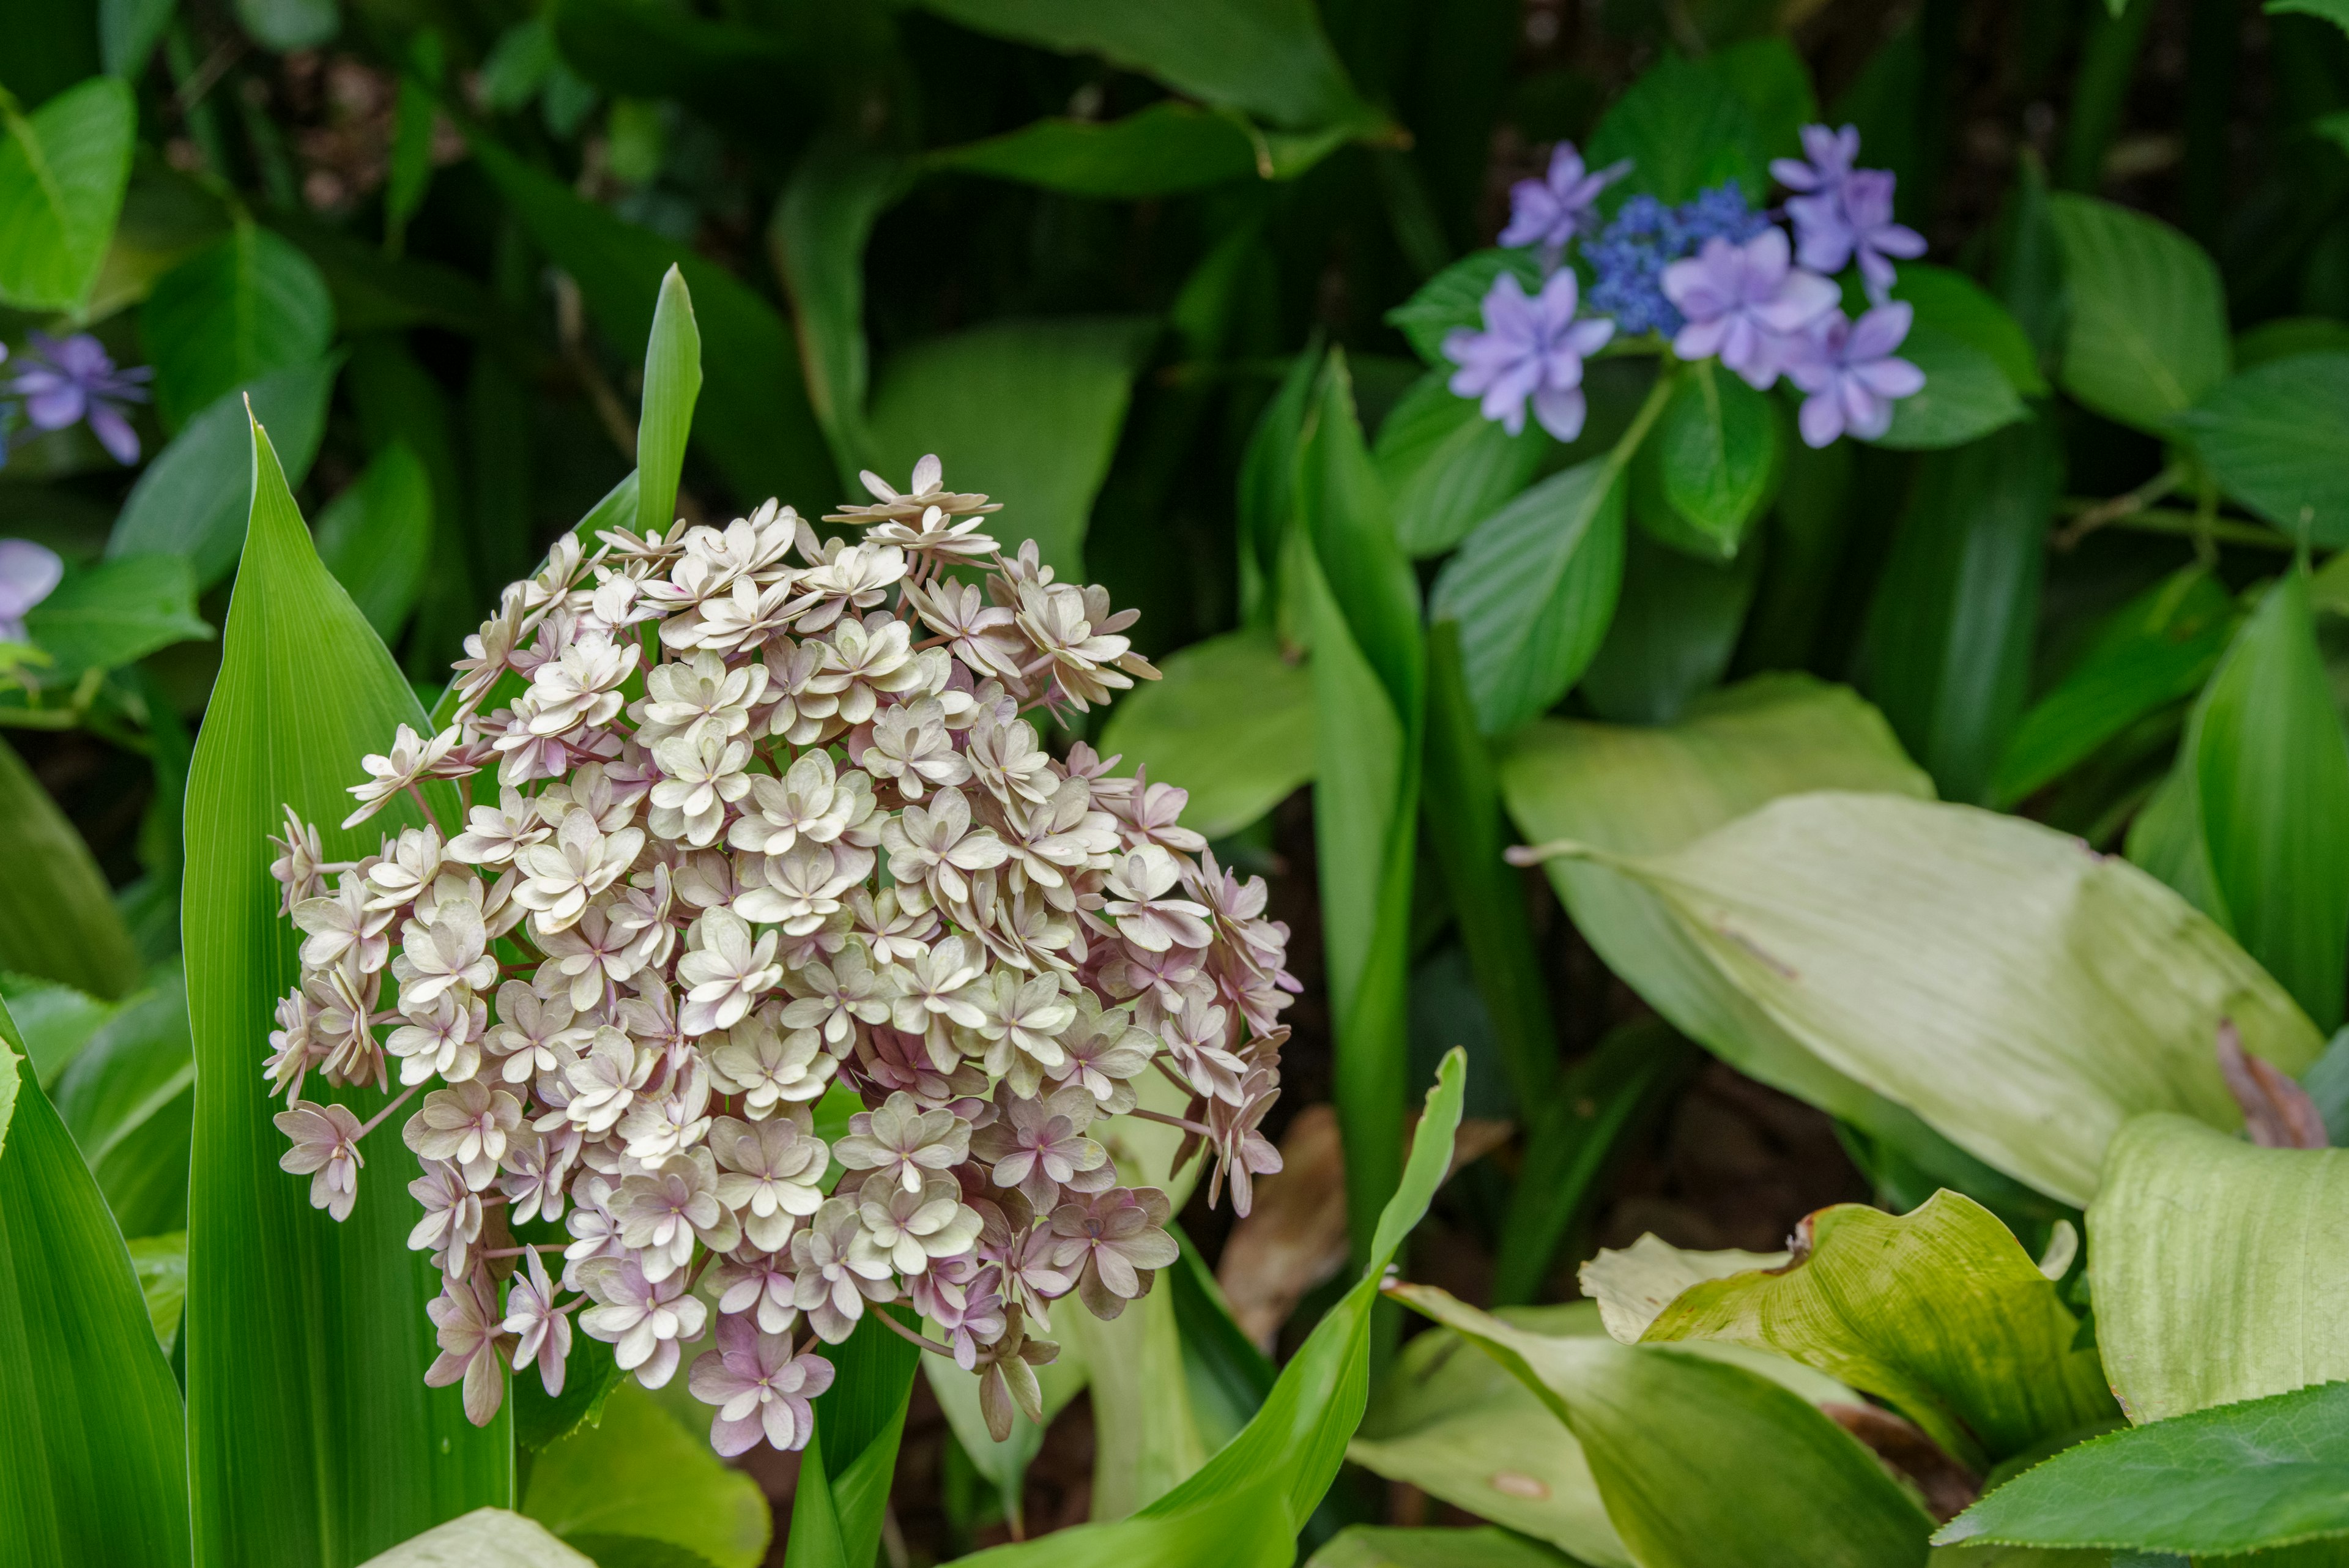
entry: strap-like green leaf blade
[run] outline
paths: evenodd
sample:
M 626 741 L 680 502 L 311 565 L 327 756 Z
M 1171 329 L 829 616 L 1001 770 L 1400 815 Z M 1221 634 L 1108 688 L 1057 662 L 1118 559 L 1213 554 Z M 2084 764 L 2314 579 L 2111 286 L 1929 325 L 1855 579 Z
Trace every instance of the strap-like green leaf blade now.
M 675 502 L 694 409 L 702 383 L 701 342 L 689 292 L 678 268 L 673 265 L 661 278 L 647 352 L 637 442 L 638 504 L 636 531 L 668 531 L 675 521 Z

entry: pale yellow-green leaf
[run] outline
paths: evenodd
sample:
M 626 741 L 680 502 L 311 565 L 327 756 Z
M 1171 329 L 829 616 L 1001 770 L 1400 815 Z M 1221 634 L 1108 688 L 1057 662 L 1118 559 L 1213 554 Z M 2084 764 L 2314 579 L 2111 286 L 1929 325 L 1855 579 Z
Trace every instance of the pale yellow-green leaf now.
M 2112 1143 L 2103 1189 L 2088 1212 L 2090 1270 L 2099 1347 L 2113 1386 L 2132 1421 L 2146 1422 L 2349 1377 L 2349 1150 L 2261 1149 L 2181 1116 L 2156 1116 L 2133 1120 Z
M 1959 1459 L 1976 1470 L 2116 1414 L 2094 1350 L 2074 1348 L 2078 1322 L 2004 1223 L 1971 1199 L 1945 1189 L 1905 1217 L 1855 1204 L 1836 1205 L 1808 1217 L 1808 1255 L 1782 1270 L 1751 1271 L 1694 1283 L 1666 1306 L 1644 1332 L 1643 1342 L 1723 1341 L 1781 1353 L 1887 1401 Z
M 1759 1253 L 1733 1250 L 1693 1251 L 1676 1248 L 1648 1232 L 1625 1250 L 1603 1249 L 1578 1271 L 1583 1293 L 1596 1302 L 1605 1330 L 1620 1344 L 1637 1344 L 1657 1315 L 1689 1288 L 1704 1282 L 1754 1271 L 1776 1269 L 1791 1262 L 1790 1252 Z
M 688 1430 L 632 1379 L 624 1379 L 606 1401 L 600 1424 L 583 1428 L 546 1448 L 533 1464 L 523 1511 L 564 1539 L 623 1534 L 661 1541 L 698 1553 L 716 1568 L 755 1568 L 765 1557 L 773 1527 L 766 1500 L 752 1478 L 720 1462 L 708 1446 L 705 1430 Z
M 1103 755 L 1122 755 L 1121 773 L 1145 767 L 1151 780 L 1180 786 L 1190 794 L 1183 823 L 1211 839 L 1226 836 L 1251 824 L 1314 776 L 1314 725 L 1311 677 L 1302 663 L 1286 659 L 1269 630 L 1240 629 L 1185 647 L 1162 662 L 1162 680 L 1142 683 L 1117 702 L 1097 744 Z
M 1055 1314 L 1054 1325 L 1064 1344 L 1073 1345 L 1085 1362 L 1095 1417 L 1095 1458 L 1091 1518 L 1099 1521 L 1125 1518 L 1173 1490 L 1203 1466 L 1209 1455 L 1192 1414 L 1171 1290 L 1161 1284 L 1112 1320 L 1103 1321 L 1081 1309 Z
M 2323 1042 L 2290 997 L 2216 925 L 2141 869 L 2020 817 L 1882 794 L 1825 792 L 1784 798 L 1667 856 L 1603 857 L 1662 897 L 1684 937 L 1781 1029 L 1830 1065 L 1909 1108 L 1975 1158 L 2067 1203 L 2085 1204 L 2095 1195 L 2107 1144 L 2131 1115 L 2174 1110 L 2230 1131 L 2243 1120 L 2218 1070 L 2214 1044 L 2220 1021 L 2232 1019 L 2247 1049 L 2295 1074 L 2314 1059 Z
M 360 1568 L 595 1568 L 591 1560 L 564 1543 L 534 1521 L 504 1510 L 484 1507 L 453 1519 L 368 1560 Z
M 178 1337 L 186 1292 L 188 1260 L 186 1232 L 179 1231 L 131 1240 L 128 1244 L 131 1263 L 158 1340 L 166 1355 L 171 1354 Z

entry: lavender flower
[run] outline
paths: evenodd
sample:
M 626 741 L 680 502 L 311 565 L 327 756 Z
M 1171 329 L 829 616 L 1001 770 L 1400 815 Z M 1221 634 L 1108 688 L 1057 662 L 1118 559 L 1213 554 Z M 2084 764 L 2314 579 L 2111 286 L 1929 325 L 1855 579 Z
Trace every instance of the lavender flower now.
M 1714 356 L 1757 389 L 1772 385 L 1791 346 L 1787 339 L 1837 305 L 1836 286 L 1817 275 L 1790 266 L 1789 244 L 1784 232 L 1773 226 L 1741 246 L 1721 238 L 1709 239 L 1696 257 L 1671 263 L 1663 271 L 1662 289 L 1688 320 L 1673 338 L 1673 353 L 1685 361 Z
M 1847 125 L 1838 132 L 1816 124 L 1803 129 L 1802 137 L 1809 161 L 1776 160 L 1770 165 L 1774 177 L 1799 194 L 1788 200 L 1785 210 L 1795 229 L 1799 264 L 1820 273 L 1835 273 L 1856 258 L 1870 300 L 1880 306 L 1886 300 L 1896 275 L 1891 258 L 1912 259 L 1925 253 L 1923 236 L 1892 220 L 1896 177 L 1889 171 L 1854 169 L 1860 143 L 1857 128 Z
M 129 405 L 148 400 L 142 383 L 152 377 L 146 366 L 119 371 L 97 337 L 80 333 L 61 340 L 36 332 L 29 337 L 28 365 L 8 385 L 8 390 L 25 399 L 25 411 L 33 426 L 44 431 L 58 431 L 86 419 L 93 433 L 117 461 L 127 465 L 137 462 L 141 446 L 123 410 Z
M 1912 362 L 1892 356 L 1910 327 L 1914 308 L 1904 301 L 1872 307 L 1855 323 L 1835 309 L 1812 325 L 1801 350 L 1790 357 L 1785 368 L 1788 379 L 1807 394 L 1797 419 L 1802 438 L 1812 448 L 1825 447 L 1844 432 L 1868 441 L 1882 436 L 1890 426 L 1893 401 L 1921 390 L 1926 377 Z
M 1571 269 L 1552 274 L 1537 296 L 1528 301 L 1515 274 L 1502 273 L 1483 301 L 1484 333 L 1455 329 L 1444 341 L 1444 354 L 1460 368 L 1448 383 L 1455 395 L 1480 398 L 1484 418 L 1500 422 L 1512 437 L 1522 431 L 1529 396 L 1542 427 L 1559 441 L 1571 441 L 1581 431 L 1587 410 L 1581 385 L 1583 358 L 1606 344 L 1615 333 L 1615 323 L 1598 318 L 1577 319 L 1578 281 Z M 1163 950 L 1172 940 L 1162 940 L 1162 919 L 1171 914 L 1170 926 L 1195 924 L 1205 909 L 1187 901 L 1171 900 L 1153 911 L 1149 903 L 1157 894 L 1136 888 L 1136 915 L 1126 919 L 1128 940 Z
M 1588 304 L 1594 313 L 1613 318 L 1621 331 L 1633 335 L 1654 331 L 1668 335 L 1679 330 L 1682 317 L 1660 287 L 1663 266 L 1715 237 L 1741 244 L 1769 225 L 1766 216 L 1754 210 L 1735 181 L 1701 192 L 1697 197 L 1675 210 L 1645 194 L 1629 198 L 1601 234 L 1584 243 L 1582 254 L 1595 272 Z
M 1590 210 L 1602 190 L 1630 170 L 1631 161 L 1626 159 L 1598 171 L 1587 171 L 1583 159 L 1571 142 L 1560 142 L 1555 150 L 1546 177 L 1517 182 L 1511 189 L 1512 215 L 1497 242 L 1506 248 L 1541 243 L 1552 259 L 1590 219 Z
M 46 547 L 26 539 L 0 539 L 0 642 L 24 642 L 28 639 L 24 617 L 55 590 L 62 579 L 63 568 L 59 556 Z

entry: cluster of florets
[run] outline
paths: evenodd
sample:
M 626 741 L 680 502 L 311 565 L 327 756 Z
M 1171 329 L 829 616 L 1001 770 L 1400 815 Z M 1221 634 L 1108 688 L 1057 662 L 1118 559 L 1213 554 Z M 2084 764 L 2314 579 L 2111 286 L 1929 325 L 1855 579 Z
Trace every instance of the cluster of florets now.
M 535 579 L 513 585 L 456 667 L 454 722 L 369 758 L 348 827 L 405 797 L 424 815 L 356 864 L 323 863 L 317 832 L 289 816 L 274 869 L 302 941 L 302 983 L 281 1002 L 265 1072 L 292 1106 L 276 1118 L 316 1206 L 348 1215 L 367 1132 L 420 1093 L 403 1136 L 422 1164 L 411 1242 L 443 1270 L 433 1385 L 462 1381 L 468 1416 L 484 1423 L 500 1405 L 505 1365 L 536 1362 L 549 1393 L 560 1392 L 573 1321 L 648 1387 L 664 1385 L 706 1327 L 714 1340 L 689 1372 L 720 1452 L 805 1442 L 809 1399 L 833 1378 L 815 1345 L 841 1343 L 878 1303 L 906 1303 L 941 1339 L 877 1318 L 980 1375 L 989 1426 L 1007 1433 L 1015 1405 L 1034 1415 L 1050 1303 L 1068 1294 L 1112 1317 L 1178 1255 L 1162 1191 L 1124 1186 L 1092 1123 L 1126 1113 L 1181 1125 L 1246 1212 L 1249 1178 L 1279 1166 L 1257 1126 L 1278 1092 L 1287 928 L 1264 918 L 1265 884 L 1234 877 L 1179 820 L 1185 792 L 1112 767 L 1081 742 L 1055 759 L 1028 715 L 1087 710 L 1154 670 L 1132 650 L 1103 589 L 1058 582 L 1030 544 L 1008 557 L 979 529 L 987 497 L 947 492 L 928 458 L 904 495 L 866 473 L 877 502 L 826 518 L 865 532 L 829 541 L 773 502 L 728 526 L 603 534 L 592 557 L 566 537 Z M 310 1075 L 403 1090 L 371 1120 L 300 1097 Z M 1136 1106 L 1150 1074 L 1188 1096 L 1179 1116 Z
M 1794 234 L 1749 202 L 1734 181 L 1711 189 L 1675 209 L 1645 193 L 1628 196 L 1602 228 L 1596 206 L 1603 191 L 1631 170 L 1628 161 L 1591 172 L 1570 142 L 1557 147 L 1547 175 L 1514 186 L 1512 219 L 1498 239 L 1504 247 L 1537 246 L 1544 281 L 1530 297 L 1513 271 L 1503 271 L 1483 301 L 1483 329 L 1451 332 L 1443 351 L 1458 369 L 1449 385 L 1458 396 L 1479 398 L 1485 416 L 1519 434 L 1529 405 L 1543 428 L 1561 441 L 1577 439 L 1586 421 L 1582 363 L 1620 334 L 1661 334 L 1680 360 L 1713 359 L 1759 389 L 1785 376 L 1806 394 L 1797 425 L 1806 444 L 1821 448 L 1846 433 L 1872 440 L 1889 430 L 1895 401 L 1922 390 L 1923 373 L 1894 353 L 1910 329 L 1913 307 L 1889 299 L 1897 259 L 1922 255 L 1924 238 L 1893 220 L 1894 175 L 1854 167 L 1860 141 L 1855 127 L 1803 129 L 1804 160 L 1774 160 L 1770 172 L 1792 192 L 1782 211 Z M 1871 306 L 1855 321 L 1839 307 L 1842 294 L 1828 275 L 1854 265 Z M 1581 277 L 1563 258 L 1578 243 L 1579 262 L 1592 273 L 1585 315 Z

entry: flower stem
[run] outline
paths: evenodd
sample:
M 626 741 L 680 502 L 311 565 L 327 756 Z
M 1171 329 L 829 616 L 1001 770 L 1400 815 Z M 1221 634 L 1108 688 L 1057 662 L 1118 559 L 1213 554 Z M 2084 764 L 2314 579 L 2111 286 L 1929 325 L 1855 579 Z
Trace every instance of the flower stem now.
M 1677 364 L 1669 356 L 1661 359 L 1654 384 L 1632 420 L 1608 455 L 1610 480 L 1628 467 L 1642 441 L 1661 415 L 1678 380 Z
M 369 1119 L 362 1125 L 352 1141 L 356 1143 L 363 1138 L 414 1096 L 420 1085 L 409 1085 Z
M 922 1349 L 952 1359 L 955 1354 L 951 1347 L 930 1339 L 906 1327 L 888 1313 L 876 1307 L 873 1313 L 893 1331 Z

